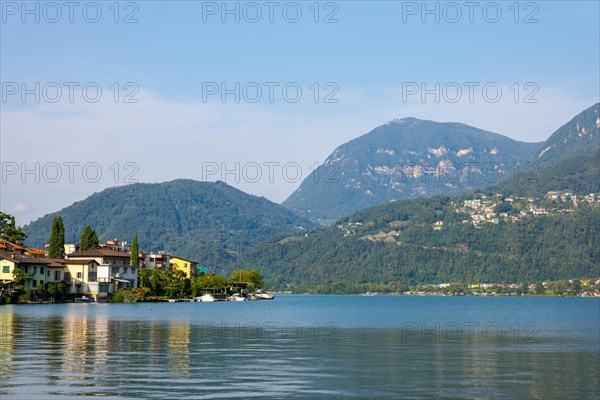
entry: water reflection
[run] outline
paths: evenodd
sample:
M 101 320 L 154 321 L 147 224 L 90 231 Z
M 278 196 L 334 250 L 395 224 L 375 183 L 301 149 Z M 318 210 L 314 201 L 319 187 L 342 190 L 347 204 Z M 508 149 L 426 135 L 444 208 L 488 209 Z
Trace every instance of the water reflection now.
M 480 335 L 428 335 L 410 334 L 398 327 L 385 329 L 343 328 L 331 335 L 332 330 L 315 330 L 314 326 L 288 325 L 285 329 L 256 324 L 220 325 L 187 320 L 128 320 L 110 319 L 105 313 L 89 314 L 66 313 L 42 317 L 0 310 L 1 337 L 0 346 L 1 398 L 57 398 L 90 395 L 119 399 L 130 398 L 159 399 L 186 398 L 292 398 L 297 397 L 320 398 L 484 398 L 507 399 L 530 398 L 598 398 L 600 382 L 599 346 L 597 341 L 583 338 L 543 336 L 532 342 L 517 340 L 509 334 L 491 338 Z

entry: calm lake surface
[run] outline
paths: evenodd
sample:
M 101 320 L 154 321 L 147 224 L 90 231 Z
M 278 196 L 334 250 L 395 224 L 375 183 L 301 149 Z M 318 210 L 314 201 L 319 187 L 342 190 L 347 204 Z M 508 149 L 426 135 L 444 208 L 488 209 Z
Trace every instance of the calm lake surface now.
M 0 306 L 0 399 L 62 399 L 80 396 L 101 396 L 108 399 L 320 398 L 459 399 L 522 399 L 537 398 L 600 399 L 600 299 L 572 298 L 353 296 L 280 295 L 273 301 L 197 303 L 13 305 Z

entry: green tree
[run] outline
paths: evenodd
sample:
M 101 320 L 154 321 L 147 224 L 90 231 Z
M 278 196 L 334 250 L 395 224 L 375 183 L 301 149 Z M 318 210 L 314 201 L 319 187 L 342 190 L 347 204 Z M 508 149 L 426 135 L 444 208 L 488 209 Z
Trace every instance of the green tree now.
M 263 279 L 258 270 L 258 269 L 249 270 L 235 269 L 231 275 L 230 280 L 236 282 L 244 282 L 248 283 L 250 290 L 263 288 L 264 284 Z
M 560 295 L 566 291 L 567 291 L 568 287 L 568 281 L 566 282 L 562 280 L 561 280 L 554 282 L 551 287 L 552 292 L 557 295 Z
M 64 258 L 65 256 L 64 243 L 65 245 L 65 229 L 63 221 L 61 216 L 59 216 L 57 220 L 58 230 L 58 240 L 60 245 L 59 252 L 59 257 L 57 258 Z
M 90 249 L 96 249 L 100 247 L 99 243 L 99 239 L 98 237 L 95 229 L 93 229 L 90 241 Z
M 139 264 L 139 255 L 138 240 L 137 235 L 134 235 L 132 242 L 131 248 L 130 259 L 130 264 L 133 266 L 138 266 Z
M 56 283 L 48 283 L 47 290 L 53 302 L 55 302 L 59 293 L 58 284 Z
M 34 290 L 34 293 L 37 300 L 45 300 L 45 288 L 43 283 L 39 283 Z
M 571 287 L 571 291 L 574 295 L 578 295 L 581 293 L 582 287 L 581 281 L 577 279 L 574 279 Z
M 545 289 L 542 283 L 541 282 L 537 282 L 535 286 L 535 294 L 538 295 L 544 294 L 545 290 Z
M 12 243 L 22 245 L 27 235 L 23 232 L 21 227 L 16 225 L 15 221 L 15 217 L 9 214 L 0 211 L 0 238 L 4 239 Z
M 151 287 L 150 283 L 150 279 L 152 274 L 152 270 L 139 268 L 138 271 L 138 277 L 139 287 L 144 288 L 149 288 Z
M 204 274 L 194 279 L 191 283 L 191 288 L 192 296 L 198 296 L 207 293 L 224 292 L 229 286 L 229 281 L 225 277 L 221 275 L 211 274 Z
M 26 275 L 22 269 L 18 268 L 14 268 L 12 272 L 14 287 L 15 290 L 23 290 L 26 277 Z
M 186 287 L 189 287 L 189 282 L 186 286 L 186 279 L 187 279 L 185 272 L 179 270 L 174 271 L 169 271 L 167 286 L 166 288 L 168 297 L 176 297 L 181 298 L 185 296 L 185 291 Z
M 165 272 L 158 268 L 153 268 L 151 274 L 149 284 L 150 289 L 153 295 L 158 296 L 162 296 L 166 281 L 165 276 Z
M 99 247 L 99 243 L 98 238 L 94 229 L 93 231 L 91 227 L 88 223 L 84 229 L 80 237 L 80 251 L 90 250 L 91 249 L 95 249 Z
M 79 247 L 80 251 L 84 251 L 89 249 L 89 245 L 91 233 L 91 229 L 90 224 L 86 225 L 80 236 Z
M 52 223 L 49 242 L 49 252 L 48 254 L 50 258 L 64 258 L 65 254 L 64 247 L 64 227 L 61 216 L 57 218 L 54 218 Z

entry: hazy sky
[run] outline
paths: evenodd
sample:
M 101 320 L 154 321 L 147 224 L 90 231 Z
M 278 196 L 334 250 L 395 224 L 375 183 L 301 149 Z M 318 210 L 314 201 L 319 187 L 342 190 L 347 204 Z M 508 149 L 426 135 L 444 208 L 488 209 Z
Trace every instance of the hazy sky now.
M 458 121 L 524 141 L 541 141 L 582 110 L 600 100 L 600 10 L 598 1 L 486 2 L 407 2 L 383 1 L 293 2 L 264 1 L 252 2 L 152 1 L 118 2 L 1 2 L 0 74 L 2 80 L 0 154 L 2 165 L 0 209 L 15 215 L 20 225 L 69 205 L 107 187 L 132 182 L 159 182 L 180 178 L 222 180 L 245 191 L 281 203 L 335 147 L 390 120 L 410 116 L 438 121 Z

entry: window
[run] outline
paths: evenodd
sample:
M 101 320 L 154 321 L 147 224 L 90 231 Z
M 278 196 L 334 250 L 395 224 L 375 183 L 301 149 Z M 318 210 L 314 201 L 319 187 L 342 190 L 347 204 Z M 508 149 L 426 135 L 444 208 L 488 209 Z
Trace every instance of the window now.
M 88 272 L 88 281 L 91 282 L 96 282 L 97 280 L 97 272 Z
M 10 266 L 6 265 L 4 267 L 3 265 L 2 272 L 5 273 L 9 273 L 10 271 Z
M 34 266 L 33 269 L 33 274 L 37 274 L 37 267 Z
M 37 280 L 33 280 L 32 286 L 35 287 L 37 286 Z
M 42 274 L 43 276 L 44 272 L 44 267 L 40 267 L 40 274 Z
M 70 272 L 65 272 L 64 274 L 64 278 L 65 282 L 70 283 L 71 281 L 71 276 Z M 55 272 L 59 272 L 59 273 L 61 272 L 57 271 Z
M 82 274 L 81 272 L 77 272 L 76 275 L 77 279 L 81 279 L 82 278 Z
M 48 268 L 47 272 L 47 276 L 50 277 L 50 271 Z
M 54 280 L 56 281 L 60 281 L 60 271 L 54 271 Z M 66 274 L 65 275 L 66 277 Z

